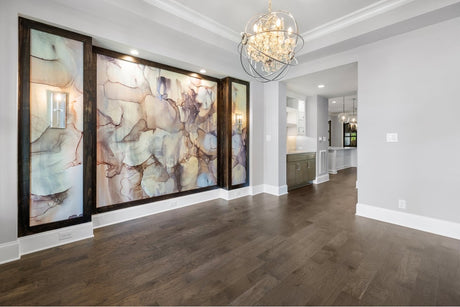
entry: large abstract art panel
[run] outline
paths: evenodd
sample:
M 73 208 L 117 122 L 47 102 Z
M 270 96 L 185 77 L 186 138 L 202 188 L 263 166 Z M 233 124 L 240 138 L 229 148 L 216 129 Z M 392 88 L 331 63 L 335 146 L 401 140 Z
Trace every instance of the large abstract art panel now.
M 130 61 L 131 57 L 109 56 L 100 49 L 97 56 L 97 208 L 128 203 L 143 203 L 156 197 L 215 186 L 217 182 L 217 81 L 174 71 L 139 61 Z
M 83 136 L 86 123 L 84 107 L 86 97 L 85 74 L 85 51 L 91 50 L 91 42 L 90 38 L 24 19 L 20 19 L 20 117 L 19 161 L 20 183 L 19 187 L 22 225 L 21 233 L 36 232 L 32 229 L 48 230 L 40 227 L 66 221 L 64 226 L 84 221 L 85 212 L 84 187 L 84 166 L 83 150 L 85 143 Z

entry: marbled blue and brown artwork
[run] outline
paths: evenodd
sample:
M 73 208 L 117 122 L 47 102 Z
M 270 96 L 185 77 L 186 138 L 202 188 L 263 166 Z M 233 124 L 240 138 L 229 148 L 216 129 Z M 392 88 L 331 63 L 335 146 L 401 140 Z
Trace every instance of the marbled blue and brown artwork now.
M 247 112 L 247 89 L 246 85 L 234 82 L 232 82 L 232 172 L 231 170 L 232 178 L 232 185 L 245 184 L 247 177 L 247 165 L 246 161 L 247 155 L 247 118 L 246 120 Z
M 70 219 L 83 215 L 83 167 L 82 163 L 83 145 L 83 43 L 78 41 L 32 29 L 30 35 L 31 47 L 30 54 L 30 209 L 29 213 L 31 226 Z
M 217 185 L 217 83 L 158 68 L 113 58 L 98 54 L 97 60 L 97 207 L 101 207 Z

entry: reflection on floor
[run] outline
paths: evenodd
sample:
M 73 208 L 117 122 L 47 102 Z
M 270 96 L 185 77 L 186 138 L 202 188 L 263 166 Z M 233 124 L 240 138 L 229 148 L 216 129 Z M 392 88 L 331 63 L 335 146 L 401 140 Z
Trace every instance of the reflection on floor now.
M 25 256 L 20 261 L 0 266 L 0 304 L 83 305 L 139 305 L 196 305 L 250 305 L 254 304 L 273 305 L 332 305 L 336 304 L 353 305 L 405 305 L 409 304 L 460 305 L 460 245 L 458 241 L 355 216 L 356 192 L 356 169 L 347 169 L 332 177 L 331 181 L 321 185 L 302 188 L 279 198 L 265 194 L 229 201 L 213 201 L 95 230 L 95 238 Z

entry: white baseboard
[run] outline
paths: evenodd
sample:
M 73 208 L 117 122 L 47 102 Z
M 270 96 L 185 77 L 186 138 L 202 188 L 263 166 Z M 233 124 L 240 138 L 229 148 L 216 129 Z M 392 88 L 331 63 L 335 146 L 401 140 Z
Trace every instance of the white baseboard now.
M 381 221 L 406 227 L 416 229 L 422 231 L 431 233 L 460 240 L 460 224 L 448 221 L 428 217 L 392 210 L 382 208 L 358 203 L 356 206 L 356 215 L 359 216 Z
M 329 181 L 330 177 L 329 179 L 329 174 L 319 175 L 315 180 L 313 180 L 314 185 L 315 184 L 319 184 L 324 183 L 328 181 Z
M 19 246 L 21 255 L 28 254 L 34 252 L 69 243 L 93 237 L 93 226 L 91 222 L 87 222 L 89 223 L 85 223 L 67 227 L 40 233 L 19 238 Z
M 262 183 L 261 185 L 253 186 L 249 187 L 251 188 L 251 193 L 249 194 L 254 195 L 255 195 L 259 194 L 264 193 L 264 186 Z
M 20 259 L 19 244 L 18 240 L 10 242 L 0 244 L 0 264 L 1 264 L 13 261 Z
M 189 195 L 127 208 L 97 214 L 92 216 L 92 222 L 66 227 L 19 238 L 17 241 L 0 244 L 0 264 L 16 260 L 22 255 L 93 237 L 93 229 L 123 222 L 155 214 L 170 210 L 218 199 L 230 200 L 246 196 L 267 193 L 278 196 L 287 194 L 287 184 L 279 187 L 263 184 L 228 191 L 223 189 L 217 189 Z
M 280 186 L 266 185 L 265 183 L 264 188 L 264 193 L 267 193 L 276 196 L 280 196 L 284 195 L 288 193 L 288 189 L 287 185 Z
M 218 189 L 208 191 L 184 196 L 156 202 L 126 208 L 97 214 L 92 216 L 93 225 L 94 229 L 102 227 L 127 221 L 175 209 L 192 205 L 199 203 L 221 198 L 222 192 L 225 190 Z
M 247 196 L 252 195 L 252 191 L 251 187 L 245 187 L 241 188 L 232 190 L 227 190 L 221 189 L 220 192 L 221 190 L 220 198 L 227 200 L 237 199 L 238 198 Z

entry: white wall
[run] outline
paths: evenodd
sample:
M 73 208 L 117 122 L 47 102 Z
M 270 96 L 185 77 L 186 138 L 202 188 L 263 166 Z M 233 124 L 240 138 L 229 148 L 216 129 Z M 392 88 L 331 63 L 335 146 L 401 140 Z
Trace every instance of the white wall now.
M 0 78 L 0 100 L 1 104 L 0 117 L 0 142 L 1 146 L 0 157 L 0 193 L 1 197 L 0 202 L 0 243 L 16 240 L 17 234 L 17 87 L 18 37 L 17 14 L 6 6 L 4 1 L 0 3 L 0 37 L 2 42 L 0 48 L 0 65 L 1 69 Z
M 287 140 L 286 129 L 286 88 L 284 84 L 279 82 L 272 82 L 264 84 L 264 129 L 265 133 L 264 137 L 264 183 L 276 187 L 281 187 L 286 185 L 286 144 Z
M 253 186 L 260 185 L 264 183 L 264 131 L 264 117 L 259 115 L 264 114 L 264 87 L 262 83 L 256 82 L 251 82 L 250 85 L 250 127 L 250 179 L 250 185 Z
M 459 18 L 432 26 L 374 44 L 361 52 L 359 58 L 359 158 L 359 202 L 365 204 L 394 210 L 398 210 L 398 199 L 407 199 L 407 212 L 460 223 L 460 210 L 458 192 L 460 185 L 460 131 L 457 127 L 460 105 L 457 98 L 460 93 L 459 79 L 460 65 L 460 20 Z M 386 132 L 399 132 L 399 143 L 385 143 Z
M 460 132 L 457 128 L 458 114 L 460 114 L 460 105 L 456 100 L 460 92 L 458 73 L 460 69 L 460 41 L 457 36 L 460 31 L 460 17 L 449 20 L 358 48 L 302 64 L 291 70 L 289 79 L 351 63 L 358 62 L 359 131 L 358 136 L 358 203 L 367 205 L 374 218 L 454 237 L 460 237 L 460 210 L 457 191 L 460 185 Z M 399 143 L 385 143 L 386 132 L 399 132 Z M 406 199 L 408 208 L 404 211 L 398 208 L 398 199 Z M 421 224 L 431 222 L 431 227 L 422 228 Z M 451 233 L 454 226 L 456 233 Z

